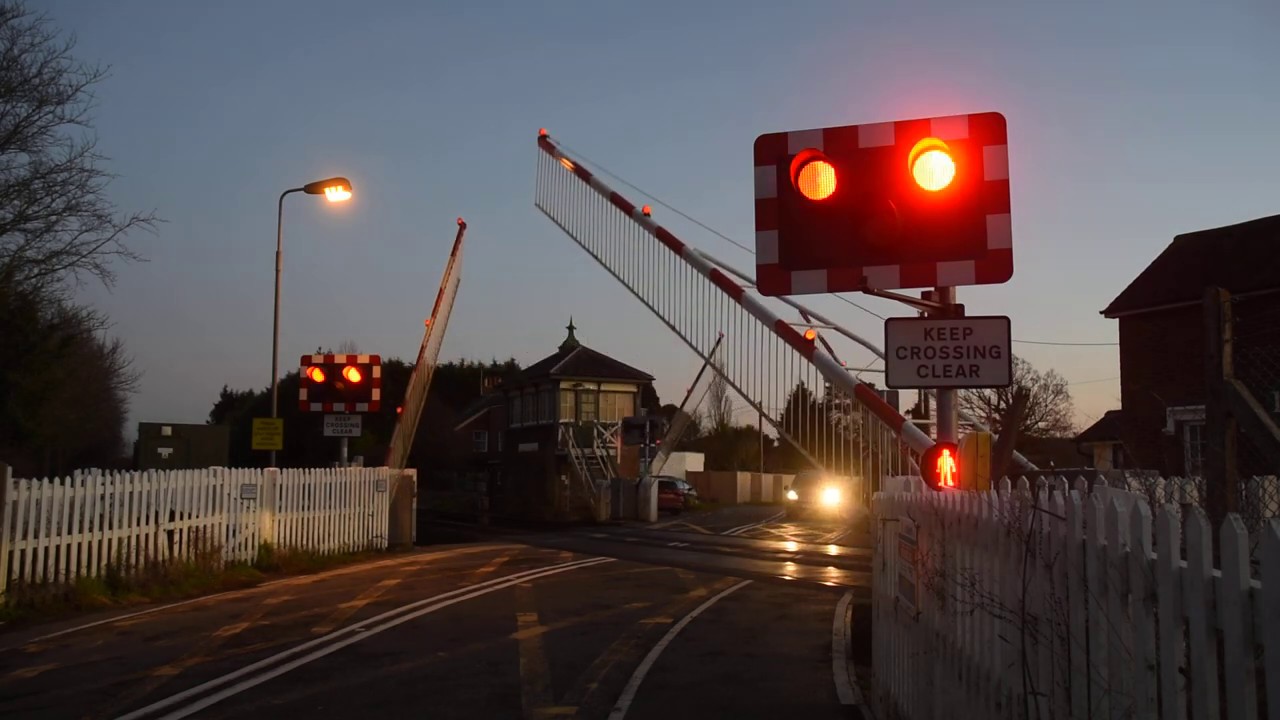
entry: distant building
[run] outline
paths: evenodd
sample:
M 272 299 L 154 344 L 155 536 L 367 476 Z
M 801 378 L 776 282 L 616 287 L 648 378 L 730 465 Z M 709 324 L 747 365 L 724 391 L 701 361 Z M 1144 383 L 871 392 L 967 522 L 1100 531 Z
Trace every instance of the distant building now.
M 1095 463 L 1131 463 L 1133 467 L 1178 476 L 1201 476 L 1205 454 L 1205 362 L 1207 343 L 1202 299 L 1206 288 L 1216 286 L 1231 292 L 1235 325 L 1234 356 L 1236 375 L 1276 419 L 1280 415 L 1280 214 L 1229 226 L 1178 235 L 1101 313 L 1119 322 L 1122 411 L 1109 413 L 1075 439 L 1093 449 Z M 1241 474 L 1275 473 L 1275 468 L 1261 468 L 1247 451 L 1240 458 Z
M 1132 463 L 1126 453 L 1122 436 L 1123 420 L 1123 411 L 1112 409 L 1074 438 L 1080 452 L 1090 459 L 1089 466 L 1099 470 L 1118 470 L 1131 469 Z
M 229 461 L 230 427 L 225 425 L 190 424 L 142 422 L 138 426 L 138 437 L 134 445 L 134 466 L 140 470 L 163 470 L 192 469 L 219 466 L 226 467 Z
M 616 426 L 625 418 L 639 414 L 646 389 L 652 391 L 653 376 L 581 344 L 571 319 L 567 336 L 556 351 L 503 382 L 463 413 L 463 420 L 455 427 L 456 441 L 470 450 L 471 469 L 486 479 L 492 513 L 552 520 L 576 519 L 585 513 L 585 481 L 579 468 L 584 463 L 593 480 L 601 480 L 610 472 L 616 472 L 618 453 Z M 598 451 L 600 459 L 597 463 L 590 456 Z

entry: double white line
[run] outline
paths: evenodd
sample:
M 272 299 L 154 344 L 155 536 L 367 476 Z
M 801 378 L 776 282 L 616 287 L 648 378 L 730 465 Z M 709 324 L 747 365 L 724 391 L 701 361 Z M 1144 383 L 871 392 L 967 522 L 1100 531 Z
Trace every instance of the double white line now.
M 734 536 L 739 535 L 748 530 L 750 530 L 781 519 L 785 516 L 785 510 L 760 521 L 746 524 L 724 531 L 721 535 Z
M 612 562 L 612 558 L 594 558 L 559 564 L 521 572 L 440 594 L 393 609 L 279 653 L 122 716 L 117 720 L 138 720 L 142 718 L 159 717 L 163 720 L 174 720 L 187 717 L 224 700 L 353 644 L 417 618 L 455 604 L 532 580 L 576 569 Z M 200 698 L 160 716 L 160 712 L 195 698 Z

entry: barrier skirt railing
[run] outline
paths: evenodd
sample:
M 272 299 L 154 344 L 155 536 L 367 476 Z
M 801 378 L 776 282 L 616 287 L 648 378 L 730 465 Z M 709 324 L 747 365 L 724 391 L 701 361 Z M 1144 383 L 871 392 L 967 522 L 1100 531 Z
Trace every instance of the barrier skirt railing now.
M 713 367 L 741 397 L 810 462 L 832 474 L 860 479 L 905 473 L 913 466 L 912 456 L 933 445 L 930 437 L 908 422 L 873 389 L 855 379 L 836 359 L 784 319 L 753 288 L 732 279 L 733 272 L 679 239 L 614 190 L 544 134 L 539 139 L 535 206 L 572 238 L 706 362 L 721 333 L 725 335 Z
M 387 549 L 388 537 L 390 468 L 322 469 L 210 469 L 131 472 L 83 471 L 63 478 L 15 479 L 6 472 L 0 497 L 0 594 L 13 584 L 71 583 L 78 578 L 102 576 L 108 567 L 125 574 L 145 569 L 149 565 L 177 560 L 214 559 L 223 562 L 255 562 L 261 545 L 326 554 Z
M 1241 517 L 1230 514 L 1222 524 L 1216 554 L 1209 521 L 1199 506 L 1167 504 L 1152 509 L 1141 495 L 1096 484 L 1091 493 L 1084 481 L 1037 483 L 1034 492 L 1023 478 L 1013 490 L 1006 478 L 994 492 L 922 492 L 919 478 L 906 478 L 901 491 L 877 493 L 872 506 L 878 529 L 873 582 L 873 664 L 879 702 L 906 720 L 946 717 L 1019 718 L 1280 718 L 1280 519 L 1260 524 L 1252 542 Z
M 402 469 L 406 466 L 437 363 L 439 354 L 445 335 L 453 304 L 457 294 L 461 277 L 463 240 L 467 226 L 461 217 L 457 219 L 458 228 L 453 245 L 431 314 L 426 320 L 424 335 L 416 361 L 411 372 L 388 452 L 387 466 L 396 469 Z

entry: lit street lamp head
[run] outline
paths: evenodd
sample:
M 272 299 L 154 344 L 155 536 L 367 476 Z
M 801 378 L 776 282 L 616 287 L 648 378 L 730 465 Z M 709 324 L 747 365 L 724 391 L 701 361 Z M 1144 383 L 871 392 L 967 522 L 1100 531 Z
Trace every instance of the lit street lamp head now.
M 305 193 L 315 195 L 323 194 L 329 202 L 340 202 L 348 200 L 352 197 L 351 182 L 345 178 L 341 177 L 336 177 L 309 183 L 302 188 Z

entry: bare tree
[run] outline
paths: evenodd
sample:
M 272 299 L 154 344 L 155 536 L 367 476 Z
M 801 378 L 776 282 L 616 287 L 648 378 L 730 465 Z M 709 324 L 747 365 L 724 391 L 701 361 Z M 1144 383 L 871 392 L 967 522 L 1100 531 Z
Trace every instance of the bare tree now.
M 1074 406 L 1066 381 L 1052 369 L 1042 373 L 1034 368 L 1030 363 L 1014 356 L 1012 384 L 1005 388 L 962 391 L 959 395 L 959 407 L 971 417 L 986 424 L 999 436 L 1004 435 L 1006 430 L 1014 430 L 1016 438 L 1025 437 L 1042 438 L 1072 435 L 1074 428 Z M 1019 404 L 1025 404 L 1021 412 L 1014 412 Z M 1019 395 L 1025 395 L 1025 399 L 1019 400 Z
M 358 346 L 356 342 L 351 340 L 345 340 L 339 344 L 337 352 L 340 354 L 358 354 L 359 352 Z
M 92 88 L 105 77 L 106 69 L 73 58 L 74 38 L 62 39 L 47 17 L 29 12 L 21 2 L 0 0 L 0 285 L 43 288 L 67 279 L 95 278 L 108 285 L 113 282 L 112 261 L 142 259 L 123 243 L 128 233 L 140 228 L 151 229 L 158 220 L 150 213 L 119 214 L 104 192 L 114 176 L 100 166 L 105 159 L 97 150 L 90 117 L 93 106 Z
M 707 395 L 707 405 L 705 413 L 708 433 L 723 432 L 732 426 L 732 417 L 733 409 L 731 392 L 728 384 L 723 376 L 724 369 L 721 361 L 716 361 L 716 371 L 711 380 Z

